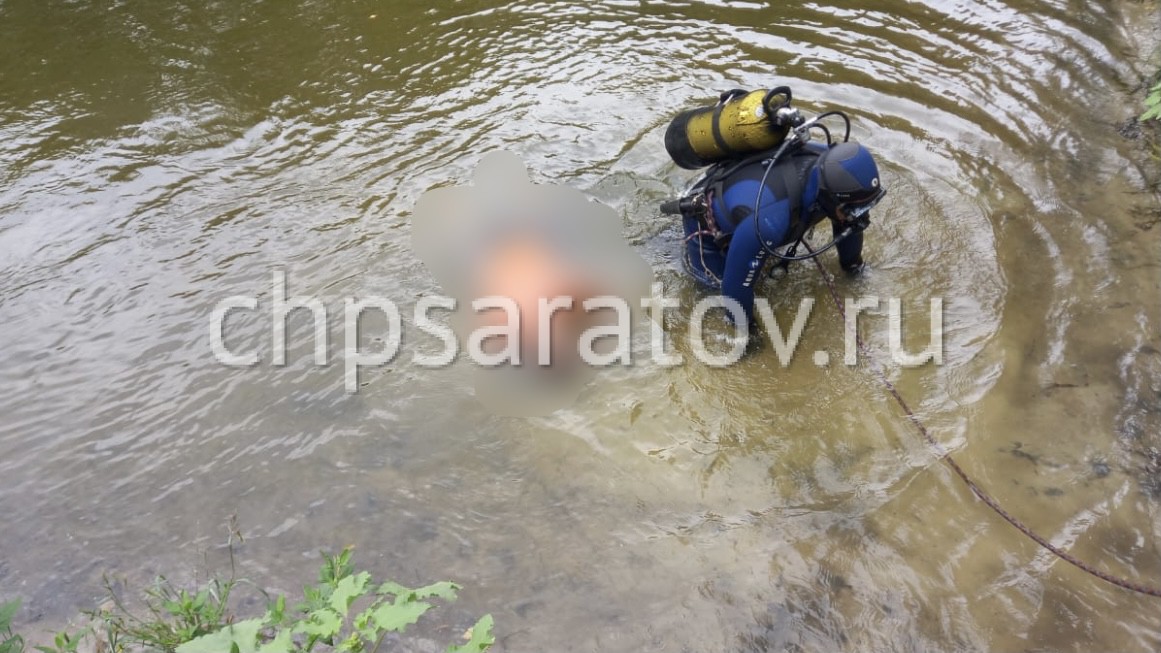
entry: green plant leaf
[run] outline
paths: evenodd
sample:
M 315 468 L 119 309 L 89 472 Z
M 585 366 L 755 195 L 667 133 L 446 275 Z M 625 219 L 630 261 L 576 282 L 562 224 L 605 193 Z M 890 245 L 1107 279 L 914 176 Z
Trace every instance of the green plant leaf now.
M 356 575 L 343 577 L 337 584 L 329 600 L 329 606 L 342 615 L 346 615 L 353 601 L 366 593 L 366 587 L 370 580 L 370 573 L 362 572 Z
M 262 619 L 250 619 L 235 623 L 220 630 L 191 640 L 180 645 L 176 649 L 176 653 L 226 653 L 236 649 L 240 653 L 255 653 L 257 649 L 257 640 L 258 634 L 265 624 Z
M 318 609 L 326 605 L 326 595 L 319 588 L 310 586 L 304 586 L 303 591 L 304 600 L 300 603 L 296 605 L 294 609 L 301 612 L 310 612 Z
M 272 640 L 258 647 L 257 653 L 290 653 L 293 647 L 292 632 L 288 629 L 280 629 Z
M 1149 109 L 1139 117 L 1139 121 L 1146 121 L 1156 119 L 1161 117 L 1161 105 L 1155 106 Z
M 386 603 L 375 610 L 373 617 L 374 622 L 380 629 L 392 632 L 402 632 L 406 626 L 414 624 L 432 605 L 424 602 L 406 602 L 402 603 Z
M 269 602 L 266 614 L 264 618 L 267 623 L 273 625 L 281 625 L 285 622 L 286 599 L 285 595 L 280 595 L 274 600 Z
M 1145 105 L 1151 107 L 1161 105 L 1161 94 L 1152 94 L 1145 99 Z
M 14 635 L 0 642 L 0 653 L 23 653 L 24 649 L 24 641 L 22 637 L 18 635 Z M 49 649 L 48 653 L 56 653 Z
M 338 633 L 342 625 L 342 616 L 330 608 L 324 607 L 309 614 L 307 618 L 300 623 L 292 630 L 324 639 L 332 637 Z
M 440 598 L 449 601 L 454 601 L 457 596 L 457 591 L 462 588 L 456 584 L 451 582 L 443 581 L 413 590 L 411 600 L 433 597 Z
M 319 576 L 319 582 L 323 584 L 333 584 L 345 577 L 351 575 L 354 570 L 351 563 L 352 551 L 350 547 L 344 549 L 341 553 L 335 556 L 331 556 L 323 552 L 324 564 L 320 567 Z
M 54 638 L 54 643 L 57 649 L 57 650 L 66 652 L 71 651 L 75 651 L 79 642 L 70 638 L 67 632 L 62 631 L 56 634 Z
M 411 589 L 390 581 L 379 586 L 376 592 L 381 595 L 394 595 L 397 601 L 408 602 L 426 598 L 435 597 L 450 601 L 455 600 L 457 591 L 462 588 L 454 583 L 444 581 L 435 583 L 421 588 Z
M 199 611 L 204 607 L 210 596 L 209 589 L 204 589 L 196 594 L 190 606 L 195 611 Z
M 0 603 L 0 630 L 9 630 L 12 621 L 16 614 L 20 608 L 22 603 L 21 599 L 16 599 L 5 603 Z
M 357 630 L 367 630 L 370 626 L 370 621 L 373 615 L 374 610 L 379 606 L 381 600 L 377 600 L 352 619 L 352 626 Z
M 495 639 L 492 631 L 493 627 L 493 619 L 491 615 L 485 615 L 472 627 L 469 641 L 465 644 L 460 646 L 455 645 L 451 646 L 447 649 L 446 653 L 477 653 L 488 650 L 494 643 Z
M 381 595 L 392 595 L 401 598 L 405 597 L 410 594 L 413 590 L 410 589 L 391 581 L 387 581 L 379 586 L 379 588 L 375 592 Z
M 343 653 L 356 653 L 361 652 L 364 648 L 364 643 L 361 637 L 357 633 L 353 633 L 335 647 L 336 652 Z

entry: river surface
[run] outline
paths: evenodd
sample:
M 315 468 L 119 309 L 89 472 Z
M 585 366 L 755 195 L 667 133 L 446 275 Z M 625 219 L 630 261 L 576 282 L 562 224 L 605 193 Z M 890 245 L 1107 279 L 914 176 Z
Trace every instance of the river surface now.
M 359 566 L 406 584 L 454 579 L 466 588 L 431 636 L 451 641 L 479 614 L 493 613 L 503 651 L 1141 651 L 1161 649 L 1161 601 L 1119 590 L 1049 556 L 985 508 L 923 444 L 865 364 L 815 366 L 811 352 L 843 353 L 841 322 L 814 267 L 800 264 L 764 287 L 780 319 L 790 320 L 803 296 L 817 300 L 798 356 L 784 369 L 769 345 L 725 371 L 692 362 L 670 369 L 647 360 L 602 374 L 573 407 L 538 420 L 494 417 L 476 403 L 462 374 L 407 364 L 426 336 L 406 334 L 400 360 L 363 373 L 358 394 L 343 391 L 342 298 L 382 295 L 409 315 L 417 297 L 440 291 L 409 247 L 409 210 L 428 187 L 466 182 L 482 153 L 507 148 L 524 158 L 535 181 L 569 184 L 611 206 L 667 291 L 689 305 L 702 293 L 680 272 L 677 225 L 655 209 L 691 178 L 668 161 L 661 138 L 669 116 L 727 89 L 790 84 L 804 111 L 849 110 L 857 137 L 877 153 L 889 191 L 867 234 L 867 274 L 837 281 L 842 296 L 884 298 L 863 324 L 872 351 L 939 441 L 1014 513 L 1058 545 L 1112 573 L 1161 584 L 1161 480 L 1161 369 L 1156 179 L 1140 146 L 1117 131 L 1134 113 L 1157 36 L 1156 4 L 1121 1 L 873 2 L 835 8 L 811 2 L 410 2 L 231 2 L 0 0 L 0 597 L 23 597 L 22 628 L 33 640 L 99 599 L 104 572 L 141 586 L 159 572 L 183 582 L 224 566 L 225 521 L 235 513 L 247 540 L 237 551 L 241 574 L 284 592 L 312 579 L 319 552 L 354 545 Z M 290 293 L 318 298 L 331 311 L 328 367 L 312 364 L 309 315 L 292 315 L 288 366 L 271 365 L 271 275 L 285 271 Z M 944 299 L 944 364 L 904 369 L 889 363 L 887 297 L 901 299 L 907 348 L 922 349 L 929 299 Z M 254 368 L 226 368 L 210 354 L 209 323 L 214 304 L 231 295 L 258 296 L 263 310 L 231 313 L 228 345 L 263 357 Z M 689 353 L 682 316 L 670 320 L 678 352 Z

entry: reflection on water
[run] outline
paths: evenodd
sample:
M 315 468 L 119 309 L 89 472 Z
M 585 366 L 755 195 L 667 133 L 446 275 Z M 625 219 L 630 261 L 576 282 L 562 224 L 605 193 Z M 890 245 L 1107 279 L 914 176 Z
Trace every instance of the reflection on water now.
M 0 0 L 4 100 L 0 105 L 0 494 L 0 594 L 26 596 L 31 619 L 54 624 L 93 601 L 105 570 L 141 581 L 160 571 L 192 576 L 234 511 L 249 537 L 240 557 L 247 575 L 286 590 L 307 578 L 316 551 L 355 543 L 366 566 L 405 583 L 454 577 L 468 588 L 456 610 L 494 614 L 508 650 L 1152 650 L 1161 645 L 1156 602 L 1110 587 L 1048 557 L 988 512 L 935 461 L 865 370 L 815 366 L 802 354 L 783 370 L 769 346 L 729 370 L 644 364 L 608 373 L 571 409 L 538 421 L 495 418 L 478 408 L 455 373 L 396 364 L 370 373 L 359 395 L 342 392 L 341 328 L 332 320 L 329 368 L 311 367 L 307 317 L 292 317 L 290 366 L 270 366 L 270 314 L 240 312 L 230 318 L 231 346 L 262 351 L 263 363 L 240 371 L 214 363 L 205 327 L 214 302 L 233 294 L 268 296 L 271 270 L 286 269 L 292 293 L 317 296 L 338 316 L 343 296 L 385 295 L 407 314 L 418 296 L 439 290 L 408 248 L 408 209 L 427 187 L 466 180 L 483 151 L 514 149 L 538 179 L 569 183 L 613 206 L 669 291 L 692 303 L 699 295 L 677 266 L 677 226 L 654 210 L 689 178 L 667 161 L 660 137 L 670 114 L 727 88 L 789 83 L 808 112 L 843 107 L 856 118 L 856 136 L 877 151 L 891 190 L 868 233 L 869 275 L 840 282 L 843 294 L 902 298 L 907 315 L 925 317 L 928 298 L 945 298 L 945 366 L 892 372 L 892 378 L 957 458 L 1019 516 L 1056 543 L 1114 573 L 1161 579 L 1159 490 L 1141 453 L 1160 443 L 1157 230 L 1147 228 L 1156 199 L 1114 124 L 1133 113 L 1124 96 L 1143 76 L 1135 54 L 1149 47 L 1147 6 L 1124 2 L 871 3 L 859 9 L 743 2 L 464 3 L 115 3 Z M 842 330 L 815 271 L 800 265 L 765 288 L 782 320 L 807 296 L 817 299 L 801 351 L 842 352 Z M 871 347 L 886 353 L 885 313 L 868 320 Z

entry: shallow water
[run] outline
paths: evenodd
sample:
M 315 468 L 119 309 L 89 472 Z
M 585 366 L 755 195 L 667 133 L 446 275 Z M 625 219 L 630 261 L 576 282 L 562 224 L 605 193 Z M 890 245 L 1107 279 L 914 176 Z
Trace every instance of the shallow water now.
M 467 588 L 446 620 L 450 633 L 491 611 L 505 651 L 996 650 L 1158 650 L 1160 603 L 1108 585 L 1051 558 L 985 509 L 926 449 L 866 367 L 813 366 L 809 352 L 842 353 L 843 331 L 817 272 L 803 264 L 765 286 L 780 318 L 789 319 L 802 296 L 817 300 L 799 355 L 785 370 L 767 345 L 730 370 L 648 363 L 606 373 L 574 408 L 537 421 L 495 418 L 476 405 L 460 375 L 398 363 L 365 374 L 358 395 L 343 392 L 341 298 L 381 294 L 408 312 L 418 296 L 439 291 L 409 249 L 408 210 L 427 187 L 466 180 L 482 152 L 505 147 L 522 155 L 536 180 L 568 183 L 611 205 L 668 290 L 690 304 L 700 295 L 679 271 L 676 224 L 654 210 L 691 176 L 668 162 L 660 137 L 671 114 L 727 88 L 791 84 L 804 110 L 848 109 L 858 138 L 877 151 L 890 190 L 867 237 L 868 275 L 838 282 L 843 295 L 902 298 L 908 347 L 921 347 L 928 299 L 945 299 L 945 365 L 888 372 L 939 440 L 1012 511 L 1056 543 L 1114 573 L 1161 584 L 1161 488 L 1141 452 L 1161 443 L 1157 197 L 1138 145 L 1119 136 L 1158 34 L 1155 7 L 1131 2 L 875 2 L 853 10 L 809 3 L 693 2 L 409 3 L 0 1 L 0 516 L 0 595 L 26 598 L 25 631 L 35 634 L 94 603 L 105 571 L 141 584 L 160 571 L 184 580 L 223 561 L 224 521 L 236 512 L 247 539 L 238 556 L 245 575 L 284 592 L 311 578 L 318 550 L 355 544 L 361 565 L 406 584 L 452 578 Z M 213 304 L 235 293 L 269 298 L 272 270 L 286 270 L 291 293 L 318 297 L 330 308 L 330 366 L 310 365 L 309 319 L 292 316 L 290 366 L 270 365 L 270 312 L 231 316 L 230 346 L 262 351 L 262 363 L 239 371 L 214 362 L 207 334 Z M 887 360 L 885 310 L 866 319 L 870 347 Z

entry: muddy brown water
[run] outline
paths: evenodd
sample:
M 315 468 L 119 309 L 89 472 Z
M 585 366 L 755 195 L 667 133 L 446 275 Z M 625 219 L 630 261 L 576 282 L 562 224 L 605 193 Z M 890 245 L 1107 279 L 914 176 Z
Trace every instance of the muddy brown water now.
M 837 7 L 813 3 L 699 2 L 122 2 L 0 0 L 0 596 L 26 599 L 20 627 L 35 640 L 99 598 L 103 572 L 140 584 L 160 572 L 183 581 L 224 564 L 222 523 L 235 512 L 248 539 L 238 552 L 240 571 L 266 587 L 288 592 L 312 577 L 319 550 L 355 545 L 360 565 L 407 584 L 453 578 L 467 589 L 434 630 L 450 638 L 477 615 L 492 612 L 505 651 L 1156 650 L 1161 647 L 1161 602 L 1110 586 L 1048 556 L 986 510 L 928 451 L 865 367 L 814 366 L 811 351 L 841 357 L 843 333 L 816 271 L 801 264 L 763 290 L 783 319 L 807 296 L 817 301 L 799 354 L 785 370 L 767 345 L 728 370 L 649 363 L 605 373 L 573 408 L 539 420 L 495 418 L 479 407 L 456 372 L 419 369 L 405 362 L 422 337 L 404 341 L 404 360 L 364 374 L 358 395 L 343 392 L 341 308 L 344 296 L 384 295 L 404 309 L 438 289 L 409 249 L 408 210 L 427 187 L 466 180 L 482 152 L 507 148 L 523 156 L 535 180 L 572 184 L 617 209 L 628 236 L 670 291 L 689 306 L 701 293 L 679 271 L 675 224 L 654 210 L 690 178 L 668 161 L 660 140 L 668 115 L 727 88 L 792 84 L 804 110 L 848 109 L 858 137 L 878 153 L 890 191 L 867 235 L 868 274 L 838 283 L 843 295 L 902 299 L 908 346 L 920 347 L 928 299 L 945 299 L 945 364 L 888 371 L 940 441 L 1014 513 L 1059 545 L 1111 572 L 1161 584 L 1161 492 L 1149 448 L 1161 446 L 1161 323 L 1155 164 L 1116 129 L 1130 117 L 1158 35 L 1155 4 L 1130 2 L 876 2 Z M 253 369 L 224 368 L 209 353 L 208 319 L 215 302 L 236 293 L 268 299 L 272 270 L 286 270 L 291 293 L 316 296 L 331 309 L 329 367 L 311 365 L 308 318 L 291 318 L 290 366 L 270 365 L 270 313 L 236 313 L 229 323 L 230 346 L 263 354 Z M 887 357 L 884 311 L 866 320 L 871 349 Z

